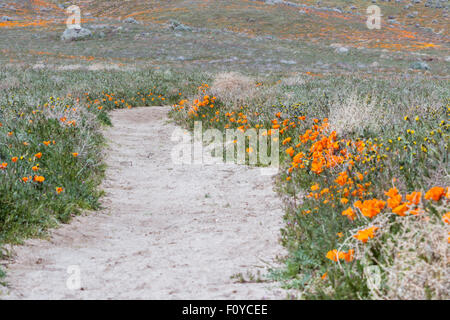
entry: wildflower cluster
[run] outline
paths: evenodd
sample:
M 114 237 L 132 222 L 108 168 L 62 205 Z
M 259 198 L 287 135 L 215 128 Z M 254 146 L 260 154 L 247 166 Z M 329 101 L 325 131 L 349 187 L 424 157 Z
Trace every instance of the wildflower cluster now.
M 351 275 L 364 279 L 364 274 L 359 271 L 361 263 L 368 263 L 365 259 L 370 256 L 374 264 L 391 257 L 379 257 L 382 251 L 378 241 L 373 245 L 363 245 L 378 237 L 391 237 L 396 225 L 401 225 L 402 221 L 394 217 L 417 216 L 439 224 L 438 220 L 431 218 L 435 214 L 445 220 L 449 210 L 449 186 L 431 186 L 422 197 L 422 190 L 412 190 L 402 196 L 397 188 L 392 187 L 385 191 L 386 181 L 401 180 L 393 174 L 392 157 L 399 161 L 399 147 L 386 151 L 381 138 L 361 139 L 339 138 L 336 132 L 331 130 L 327 119 L 313 119 L 312 124 L 295 135 L 284 137 L 283 144 L 288 163 L 282 184 L 285 191 L 297 197 L 299 192 L 307 191 L 301 205 L 294 204 L 289 210 L 287 217 L 290 222 L 284 230 L 284 241 L 287 246 L 297 250 L 297 254 L 302 260 L 296 262 L 305 267 L 305 256 L 318 264 L 306 272 L 319 275 L 326 271 L 329 279 L 332 272 L 334 280 Z M 385 221 L 377 216 L 385 216 L 394 222 L 385 227 L 377 222 Z M 338 262 L 343 260 L 354 264 L 344 267 L 340 264 L 333 266 L 325 261 Z M 428 163 L 430 157 L 422 152 L 422 158 L 414 164 Z M 402 160 L 403 166 L 402 170 L 406 171 L 407 162 Z M 351 259 L 346 259 L 346 252 L 351 252 Z M 409 130 L 409 134 L 414 134 L 413 130 Z M 417 149 L 410 152 L 417 154 Z M 358 258 L 364 261 L 355 262 Z M 416 184 L 422 180 L 416 179 Z M 404 153 L 406 149 L 402 147 Z
M 126 108 L 130 109 L 134 106 L 159 105 L 164 105 L 166 98 L 161 94 L 154 92 L 156 89 L 155 85 L 151 90 L 145 90 L 137 91 L 133 96 L 122 94 L 108 93 L 103 91 L 100 95 L 93 95 L 85 92 L 87 108 L 95 107 L 99 110 L 103 110 L 104 109 L 109 110 L 119 108 Z
M 408 218 L 436 224 L 449 222 L 449 185 L 434 185 L 427 178 L 432 170 L 447 163 L 447 142 L 449 125 L 439 117 L 425 121 L 419 117 L 414 117 L 412 121 L 407 117 L 398 129 L 379 136 L 339 136 L 327 118 L 320 119 L 307 117 L 300 102 L 291 109 L 283 108 L 262 111 L 245 105 L 237 109 L 228 110 L 218 99 L 207 94 L 208 86 L 204 84 L 199 87 L 200 98 L 190 103 L 185 99 L 174 105 L 172 116 L 192 129 L 194 121 L 203 121 L 203 125 L 221 129 L 234 128 L 244 132 L 252 128 L 265 128 L 268 135 L 275 129 L 280 133 L 280 157 L 285 165 L 279 179 L 279 191 L 290 195 L 286 217 L 287 225 L 282 231 L 283 244 L 291 251 L 286 276 L 296 277 L 301 274 L 312 282 L 318 277 L 326 283 L 333 283 L 336 291 L 339 283 L 346 295 L 361 294 L 370 294 L 363 268 L 368 265 L 380 265 L 395 258 L 383 253 L 383 242 L 395 237 Z M 395 140 L 388 135 L 396 135 Z
M 97 206 L 98 192 L 94 189 L 98 183 L 97 175 L 101 172 L 100 161 L 97 149 L 103 139 L 98 135 L 92 135 L 92 131 L 97 127 L 90 111 L 80 104 L 80 98 L 64 97 L 50 97 L 48 101 L 38 106 L 30 107 L 11 98 L 9 104 L 0 107 L 0 190 L 3 196 L 0 201 L 0 243 L 7 241 L 14 241 L 24 235 L 29 236 L 41 233 L 43 229 L 55 223 L 56 220 L 65 221 L 81 207 L 92 208 Z

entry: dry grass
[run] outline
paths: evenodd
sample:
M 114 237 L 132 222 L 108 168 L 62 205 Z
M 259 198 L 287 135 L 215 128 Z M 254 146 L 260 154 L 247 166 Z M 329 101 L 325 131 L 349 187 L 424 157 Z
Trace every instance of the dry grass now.
M 382 266 L 387 277 L 386 284 L 389 289 L 387 293 L 377 298 L 410 300 L 419 299 L 450 299 L 450 249 L 446 240 L 448 229 L 443 223 L 433 223 L 428 220 L 414 217 L 410 217 L 403 220 L 400 231 L 393 237 L 383 244 L 384 251 L 393 257 L 392 263 Z
M 364 266 L 364 274 L 369 284 L 370 298 L 378 300 L 446 300 L 450 298 L 450 247 L 447 242 L 448 228 L 442 221 L 436 221 L 436 217 L 431 217 L 423 215 L 415 216 L 410 215 L 401 218 L 401 222 L 390 219 L 390 215 L 378 215 L 369 225 L 379 227 L 377 238 L 371 240 L 373 247 L 377 247 L 381 254 L 374 255 L 372 251 L 367 249 L 367 244 L 355 242 L 356 249 L 355 259 L 361 261 Z M 368 271 L 371 267 L 375 268 L 375 274 Z M 354 235 L 361 228 L 357 228 L 352 231 Z M 383 256 L 383 262 L 378 258 Z
M 3 91 L 16 89 L 20 88 L 20 82 L 18 78 L 14 76 L 12 76 L 8 77 L 4 78 L 6 79 L 0 80 L 0 91 Z
M 224 72 L 217 75 L 211 87 L 211 93 L 218 98 L 223 102 L 229 107 L 236 108 L 255 97 L 258 90 L 257 89 L 256 83 L 253 79 L 249 77 L 236 72 Z
M 336 131 L 339 135 L 343 135 L 353 133 L 362 133 L 364 129 L 375 130 L 383 124 L 385 120 L 385 113 L 376 106 L 380 103 L 377 99 L 367 96 L 361 97 L 355 92 L 349 94 L 343 99 L 339 98 L 336 96 L 330 108 L 329 120 L 331 128 Z
M 299 73 L 299 74 L 282 79 L 281 83 L 284 85 L 289 86 L 298 86 L 303 85 L 307 82 L 304 75 L 303 75 Z

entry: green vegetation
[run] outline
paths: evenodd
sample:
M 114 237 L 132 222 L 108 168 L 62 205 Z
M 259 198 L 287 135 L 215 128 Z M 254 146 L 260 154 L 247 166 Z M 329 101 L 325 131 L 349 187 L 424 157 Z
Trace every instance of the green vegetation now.
M 181 90 L 187 93 L 195 90 L 193 84 L 204 79 L 178 75 L 175 79 L 171 73 L 154 72 L 149 70 L 129 72 L 120 71 L 105 73 L 101 72 L 67 71 L 55 73 L 28 70 L 1 69 L 0 74 L 0 81 L 4 86 L 0 100 L 0 162 L 5 166 L 0 172 L 2 182 L 0 186 L 2 197 L 0 201 L 0 243 L 11 242 L 19 242 L 25 237 L 41 236 L 45 234 L 45 230 L 59 222 L 66 222 L 81 209 L 98 209 L 101 192 L 97 188 L 101 180 L 103 171 L 101 150 L 104 144 L 100 130 L 102 124 L 109 124 L 108 111 L 114 108 L 147 105 L 161 105 L 161 103 L 172 103 L 179 99 Z M 43 177 L 45 181 L 39 182 L 39 177 Z M 191 86 L 185 84 L 186 79 Z
M 449 297 L 445 282 L 447 249 L 448 197 L 448 183 L 449 111 L 449 91 L 446 81 L 428 81 L 418 78 L 410 82 L 404 82 L 399 79 L 376 79 L 364 80 L 355 75 L 352 79 L 335 77 L 282 79 L 281 83 L 260 83 L 238 74 L 218 75 L 211 88 L 201 87 L 200 98 L 193 103 L 183 102 L 175 107 L 172 116 L 182 125 L 193 129 L 193 122 L 202 119 L 205 129 L 210 127 L 246 130 L 253 128 L 280 129 L 282 168 L 278 180 L 279 191 L 286 201 L 285 227 L 282 231 L 282 242 L 289 250 L 285 269 L 274 271 L 273 278 L 284 282 L 287 289 L 298 289 L 304 299 L 430 298 L 443 299 Z M 371 287 L 369 270 L 375 269 L 381 280 L 377 287 Z M 289 91 L 292 101 L 270 105 L 270 101 L 283 101 Z M 229 99 L 236 95 L 248 98 L 240 101 Z M 439 196 L 435 198 L 431 195 L 437 192 Z
M 81 210 L 95 210 L 100 207 L 103 139 L 100 128 L 110 124 L 108 112 L 115 108 L 177 104 L 187 98 L 183 109 L 177 108 L 170 114 L 179 125 L 192 128 L 194 119 L 201 117 L 211 128 L 259 128 L 288 127 L 280 136 L 282 167 L 276 186 L 286 203 L 285 226 L 282 231 L 282 241 L 289 252 L 283 269 L 274 271 L 272 276 L 305 299 L 324 299 L 419 298 L 448 299 L 447 227 L 442 218 L 449 211 L 446 195 L 441 195 L 438 201 L 423 196 L 433 187 L 448 187 L 448 133 L 449 125 L 448 46 L 443 35 L 416 28 L 403 10 L 393 3 L 379 4 L 385 15 L 394 15 L 402 24 L 378 32 L 366 30 L 362 15 L 370 1 L 323 1 L 324 6 L 339 6 L 346 10 L 355 3 L 358 15 L 314 10 L 302 13 L 285 6 L 270 6 L 258 1 L 193 1 L 187 6 L 184 2 L 130 1 L 94 1 L 81 10 L 94 13 L 83 25 L 94 30 L 94 37 L 84 41 L 62 42 L 59 38 L 64 29 L 62 12 L 41 13 L 52 23 L 32 26 L 1 25 L 0 80 L 0 243 L 20 243 L 24 238 L 44 236 L 48 228 L 67 221 Z M 433 27 L 433 20 L 443 18 L 440 9 L 412 7 L 421 14 L 416 22 Z M 364 215 L 362 208 L 372 208 L 365 200 L 385 201 L 382 209 L 371 217 Z M 369 285 L 368 267 L 377 267 L 381 281 L 375 289 Z M 321 138 L 328 143 L 320 148 L 332 151 L 318 158 L 310 151 Z M 169 27 L 172 18 L 189 26 L 192 31 L 179 31 Z M 420 61 L 429 65 L 429 70 L 411 70 L 411 64 Z M 353 236 L 373 227 L 371 235 L 364 242 Z M 117 18 L 131 15 L 141 24 L 125 24 Z M 204 108 L 193 102 L 195 98 L 215 104 L 214 108 Z M 402 195 L 400 203 L 391 209 L 389 200 L 397 197 L 394 188 Z M 407 203 L 408 211 L 393 212 L 399 205 Z M 196 116 L 188 113 L 192 105 L 200 108 Z M 330 164 L 329 155 L 343 157 Z M 422 192 L 419 202 L 412 196 L 413 192 Z M 339 53 L 337 49 L 345 46 L 349 51 Z M 34 18 L 26 14 L 24 22 Z M 312 1 L 304 1 L 308 5 L 317 5 Z

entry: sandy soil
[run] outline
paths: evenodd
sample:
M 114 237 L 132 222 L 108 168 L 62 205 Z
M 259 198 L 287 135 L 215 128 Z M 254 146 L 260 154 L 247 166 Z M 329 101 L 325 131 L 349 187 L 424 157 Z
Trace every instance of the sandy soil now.
M 284 252 L 278 241 L 282 218 L 281 202 L 272 189 L 271 177 L 261 175 L 259 169 L 235 165 L 174 165 L 170 157 L 172 145 L 169 138 L 176 126 L 167 122 L 167 107 L 152 107 L 113 111 L 112 116 L 114 126 L 105 133 L 110 142 L 106 160 L 108 167 L 103 187 L 106 192 L 103 202 L 105 209 L 87 216 L 75 217 L 72 223 L 53 230 L 49 240 L 30 240 L 23 246 L 14 247 L 15 255 L 7 269 L 8 292 L 1 298 L 12 299 L 261 299 L 284 298 L 285 294 L 274 282 L 242 283 L 229 277 L 235 274 L 260 271 L 264 273 L 268 266 L 275 263 L 275 257 Z M 74 290 L 67 287 L 66 282 L 70 276 L 66 269 L 73 264 L 80 267 L 81 288 Z

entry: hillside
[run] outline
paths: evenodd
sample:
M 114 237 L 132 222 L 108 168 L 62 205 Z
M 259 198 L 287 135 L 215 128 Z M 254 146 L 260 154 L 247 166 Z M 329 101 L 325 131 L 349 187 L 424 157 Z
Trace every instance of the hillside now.
M 102 298 L 102 276 L 111 280 L 108 298 L 190 298 L 201 297 L 257 299 L 264 297 L 298 299 L 448 299 L 450 295 L 450 234 L 449 125 L 450 105 L 449 74 L 450 61 L 449 0 L 288 0 L 144 0 L 79 0 L 82 29 L 67 30 L 69 1 L 0 1 L 0 245 L 2 256 L 0 276 L 10 297 Z M 273 144 L 268 147 L 278 161 L 276 175 L 252 177 L 269 163 L 262 161 L 261 141 L 252 147 L 245 137 L 241 155 L 245 166 L 188 166 L 179 172 L 172 157 L 175 143 L 170 133 L 182 128 L 185 135 L 193 133 L 201 122 L 203 138 L 212 132 L 225 139 L 227 130 L 249 135 L 256 131 Z M 91 278 L 93 291 L 68 293 L 62 281 L 67 273 L 62 269 L 74 255 L 94 269 L 93 255 L 106 267 Z M 381 11 L 379 28 L 368 27 L 368 8 L 375 5 Z M 151 252 L 160 252 L 166 262 L 152 266 Z M 148 283 L 156 281 L 159 289 L 138 283 L 143 273 Z M 230 144 L 239 146 L 237 137 L 218 149 L 224 151 Z M 265 283 L 276 287 L 276 291 L 265 294 Z M 148 245 L 148 251 L 137 248 L 142 241 Z M 216 158 L 227 157 L 214 149 Z M 115 291 L 123 285 L 128 292 Z M 197 277 L 185 279 L 190 272 Z M 60 286 L 54 293 L 50 286 Z
M 408 1 L 379 2 L 383 19 L 381 30 L 369 30 L 366 25 L 366 10 L 372 1 L 321 1 L 319 7 L 314 1 L 296 1 L 302 6 L 296 7 L 283 4 L 270 5 L 261 1 L 84 1 L 80 4 L 82 23 L 93 27 L 95 38 L 87 44 L 82 42 L 64 43 L 58 40 L 65 27 L 64 5 L 56 2 L 33 1 L 4 5 L 0 9 L 0 16 L 7 16 L 15 20 L 2 22 L 3 62 L 26 63 L 37 63 L 51 60 L 51 64 L 77 64 L 80 60 L 84 64 L 97 65 L 108 61 L 118 65 L 134 64 L 191 68 L 202 66 L 205 70 L 231 69 L 246 69 L 252 73 L 265 72 L 302 71 L 318 73 L 344 73 L 361 71 L 391 73 L 406 71 L 412 62 L 422 59 L 430 62 L 434 75 L 445 75 L 448 65 L 444 62 L 448 55 L 448 22 L 446 1 L 438 1 L 439 5 L 412 4 Z M 170 27 L 172 19 L 188 27 L 192 30 L 175 32 Z M 351 54 L 345 55 L 335 54 L 336 45 L 351 49 Z M 141 24 L 124 24 L 120 22 L 131 16 Z M 369 67 L 373 62 L 377 62 L 378 67 Z M 406 17 L 415 13 L 414 19 Z

